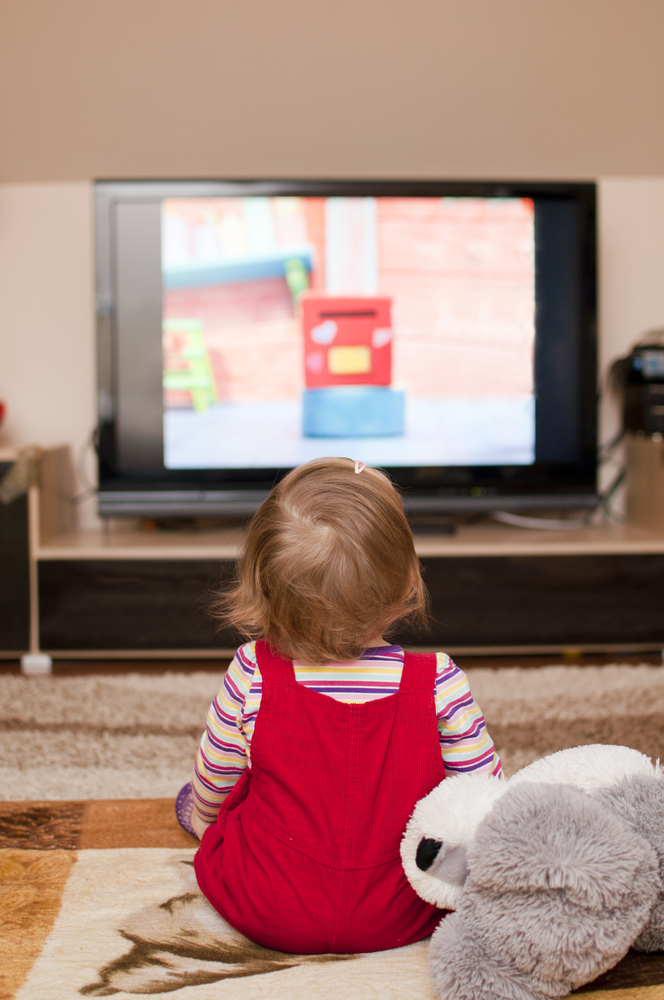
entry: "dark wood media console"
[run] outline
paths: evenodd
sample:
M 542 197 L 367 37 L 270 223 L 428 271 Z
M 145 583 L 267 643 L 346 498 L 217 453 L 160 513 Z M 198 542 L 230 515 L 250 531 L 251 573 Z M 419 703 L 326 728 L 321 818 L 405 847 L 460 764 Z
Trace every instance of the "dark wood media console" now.
M 664 554 L 630 554 L 422 557 L 434 621 L 429 631 L 401 630 L 397 638 L 406 644 L 458 650 L 466 648 L 664 646 Z M 68 651 L 92 651 L 209 650 L 235 647 L 239 637 L 217 630 L 210 610 L 214 602 L 214 590 L 222 579 L 233 574 L 234 561 L 205 559 L 94 559 L 44 559 L 39 564 L 40 639 L 43 648 L 56 655 Z
M 415 536 L 431 598 L 433 622 L 430 632 L 401 631 L 396 638 L 409 646 L 444 649 L 452 653 L 555 652 L 572 648 L 593 652 L 664 650 L 664 534 L 628 525 L 610 525 L 573 531 L 531 531 L 488 522 L 474 527 L 461 527 L 456 535 Z M 228 657 L 237 644 L 237 636 L 217 630 L 210 612 L 218 582 L 232 574 L 242 534 L 241 529 L 189 532 L 146 531 L 136 524 L 116 521 L 103 530 L 84 532 L 74 530 L 62 472 L 56 471 L 64 456 L 52 454 L 42 466 L 42 490 L 32 487 L 29 495 L 31 607 L 30 650 L 60 658 L 111 657 Z M 0 623 L 0 656 L 21 655 L 13 632 L 4 613 Z M 9 590 L 0 580 L 0 594 Z

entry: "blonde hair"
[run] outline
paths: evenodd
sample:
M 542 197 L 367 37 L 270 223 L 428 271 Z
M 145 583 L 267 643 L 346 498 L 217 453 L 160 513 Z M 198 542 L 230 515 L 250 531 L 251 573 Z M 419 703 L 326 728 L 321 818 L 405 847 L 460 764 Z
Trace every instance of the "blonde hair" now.
M 286 655 L 312 666 L 329 661 L 355 659 L 377 634 L 383 635 L 398 621 L 413 617 L 425 620 L 427 599 L 411 533 L 399 495 L 385 474 L 370 467 L 357 474 L 355 462 L 342 458 L 317 459 L 291 471 L 271 492 L 249 524 L 239 561 L 236 583 L 220 595 L 219 620 L 251 639 L 266 637 Z

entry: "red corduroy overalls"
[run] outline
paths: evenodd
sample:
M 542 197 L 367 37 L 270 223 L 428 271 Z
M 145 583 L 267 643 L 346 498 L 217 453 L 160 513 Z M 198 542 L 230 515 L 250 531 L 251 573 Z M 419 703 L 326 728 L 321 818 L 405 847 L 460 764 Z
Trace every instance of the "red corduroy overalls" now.
M 207 829 L 194 861 L 199 886 L 210 902 L 229 923 L 253 941 L 280 951 L 312 954 L 378 951 L 412 943 L 432 934 L 443 913 L 420 899 L 407 881 L 398 852 L 404 830 L 416 802 L 431 791 L 446 775 L 439 745 L 434 696 L 436 654 L 405 654 L 399 693 L 362 704 L 344 704 L 297 683 L 291 661 L 275 654 L 264 640 L 255 646 L 263 684 L 261 703 L 251 747 L 251 764 L 222 806 L 216 824 Z

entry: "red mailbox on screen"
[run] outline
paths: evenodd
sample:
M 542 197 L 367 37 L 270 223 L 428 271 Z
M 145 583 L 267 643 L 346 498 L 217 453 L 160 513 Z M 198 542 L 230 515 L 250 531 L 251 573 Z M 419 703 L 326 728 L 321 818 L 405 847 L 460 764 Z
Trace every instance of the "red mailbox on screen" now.
M 392 346 L 391 301 L 390 297 L 328 296 L 305 292 L 300 299 L 303 321 L 305 381 L 307 389 L 329 387 L 337 385 L 390 385 L 392 377 Z

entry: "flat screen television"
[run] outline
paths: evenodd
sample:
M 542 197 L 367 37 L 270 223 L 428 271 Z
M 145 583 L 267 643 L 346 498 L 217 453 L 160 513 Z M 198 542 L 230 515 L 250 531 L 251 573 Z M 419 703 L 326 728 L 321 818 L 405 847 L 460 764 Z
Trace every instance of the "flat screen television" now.
M 206 516 L 251 514 L 283 473 L 317 456 L 340 455 L 385 469 L 402 489 L 408 512 L 584 508 L 596 504 L 596 190 L 592 183 L 282 180 L 278 181 L 105 181 L 96 183 L 96 259 L 99 387 L 99 511 L 102 516 Z

